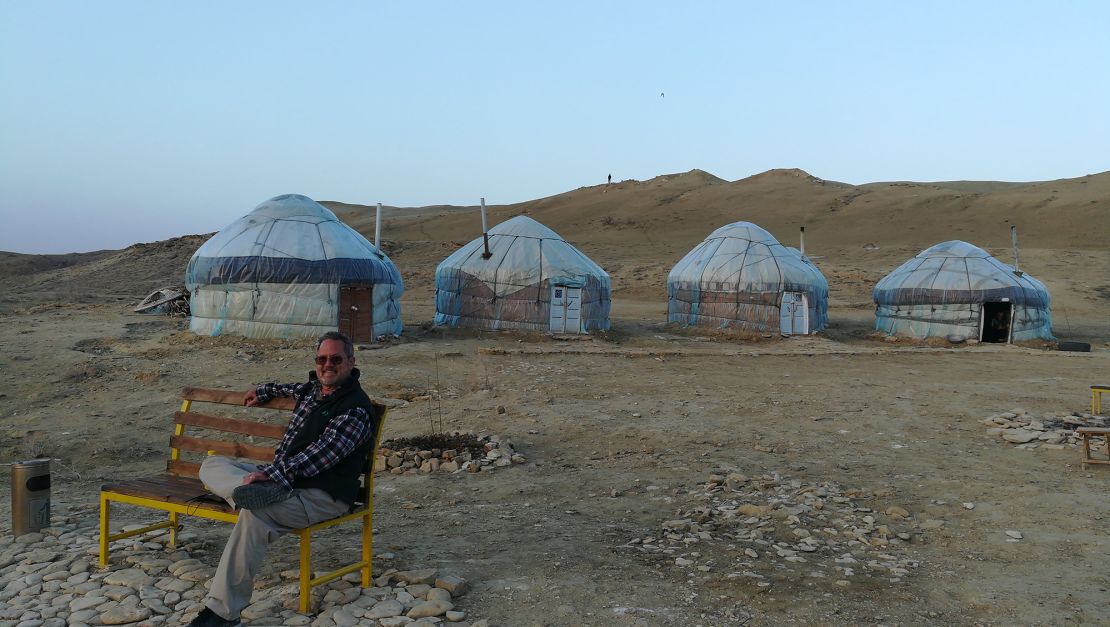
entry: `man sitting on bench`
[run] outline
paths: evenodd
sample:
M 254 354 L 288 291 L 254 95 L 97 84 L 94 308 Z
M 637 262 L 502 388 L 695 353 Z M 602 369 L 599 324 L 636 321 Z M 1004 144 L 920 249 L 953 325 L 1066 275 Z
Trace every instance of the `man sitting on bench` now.
M 280 396 L 294 396 L 297 404 L 271 464 L 256 466 L 220 456 L 208 456 L 200 467 L 199 476 L 207 488 L 241 510 L 214 575 L 205 607 L 189 625 L 215 627 L 240 625 L 240 611 L 250 603 L 254 578 L 263 562 L 268 545 L 284 533 L 345 514 L 357 499 L 358 479 L 363 470 L 381 418 L 381 410 L 373 405 L 359 384 L 352 341 L 340 332 L 328 332 L 319 339 L 314 368 L 307 383 L 263 384 L 245 395 L 244 405 L 254 406 Z

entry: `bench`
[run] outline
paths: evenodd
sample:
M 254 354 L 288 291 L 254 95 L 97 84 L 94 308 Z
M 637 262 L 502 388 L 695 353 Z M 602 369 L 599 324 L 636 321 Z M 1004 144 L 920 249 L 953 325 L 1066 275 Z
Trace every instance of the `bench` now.
M 289 397 L 276 398 L 256 407 L 246 408 L 243 404 L 244 392 L 187 387 L 183 390 L 181 410 L 174 414 L 169 457 L 165 472 L 158 475 L 103 485 L 100 492 L 100 516 L 99 561 L 101 568 L 108 565 L 110 542 L 162 529 L 169 529 L 169 547 L 175 547 L 180 514 L 233 523 L 238 520 L 238 512 L 220 498 L 208 492 L 197 477 L 201 461 L 205 455 L 217 454 L 260 462 L 271 462 L 278 442 L 282 436 L 296 400 Z M 300 611 L 307 614 L 311 608 L 311 589 L 353 572 L 361 571 L 362 587 L 369 587 L 372 574 L 373 465 L 387 409 L 379 404 L 381 415 L 361 482 L 359 500 L 348 514 L 291 532 L 299 537 Z M 311 566 L 311 539 L 312 533 L 344 523 L 361 521 L 361 560 L 314 578 Z M 168 519 L 141 528 L 114 533 L 110 532 L 111 507 L 113 503 L 129 504 L 167 512 Z M 192 412 L 193 403 L 237 406 L 242 414 L 265 415 L 255 409 L 285 410 L 281 424 Z M 254 443 L 259 437 L 267 441 L 265 445 Z M 186 452 L 198 461 L 186 459 Z
M 1091 385 L 1091 413 L 1095 415 L 1101 415 L 1101 395 L 1104 393 L 1110 393 L 1110 384 L 1105 384 L 1101 385 Z
M 1110 428 L 1102 427 L 1078 427 L 1074 433 L 1082 437 L 1083 445 L 1083 464 L 1110 464 Z M 1103 437 L 1107 453 L 1107 459 L 1096 459 L 1091 456 L 1090 443 L 1090 437 Z

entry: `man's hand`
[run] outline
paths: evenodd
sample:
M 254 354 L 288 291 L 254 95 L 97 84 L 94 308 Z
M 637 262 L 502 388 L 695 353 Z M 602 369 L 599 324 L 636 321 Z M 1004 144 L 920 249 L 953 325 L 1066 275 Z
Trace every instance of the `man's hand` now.
M 245 394 L 243 404 L 246 406 L 255 406 L 259 405 L 257 394 L 255 390 L 251 390 Z
M 270 481 L 269 477 L 264 473 L 260 471 L 255 471 L 244 477 L 243 482 L 244 485 L 252 483 L 256 481 Z

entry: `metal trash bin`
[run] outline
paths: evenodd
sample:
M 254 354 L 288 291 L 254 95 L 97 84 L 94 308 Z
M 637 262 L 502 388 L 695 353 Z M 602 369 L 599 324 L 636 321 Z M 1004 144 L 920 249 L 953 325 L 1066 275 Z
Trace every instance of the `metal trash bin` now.
M 36 459 L 11 463 L 12 532 L 16 537 L 50 526 L 50 491 L 51 483 L 49 459 Z

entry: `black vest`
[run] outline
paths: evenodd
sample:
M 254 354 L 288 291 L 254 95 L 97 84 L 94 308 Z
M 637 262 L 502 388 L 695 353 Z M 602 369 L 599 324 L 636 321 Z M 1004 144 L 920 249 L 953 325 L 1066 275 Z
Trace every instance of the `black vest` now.
M 318 439 L 332 418 L 355 408 L 364 408 L 371 420 L 371 433 L 367 441 L 331 467 L 312 477 L 294 477 L 292 483 L 295 488 L 316 488 L 324 490 L 337 500 L 349 504 L 354 504 L 359 494 L 359 476 L 366 470 L 369 451 L 373 445 L 380 425 L 383 408 L 370 400 L 358 383 L 359 369 L 353 369 L 349 378 L 340 388 L 322 400 L 307 416 L 302 427 L 294 437 L 286 454 L 287 458 L 298 454 Z M 310 382 L 302 387 L 298 394 L 298 404 L 304 395 L 311 394 L 316 376 L 314 372 L 310 374 Z

